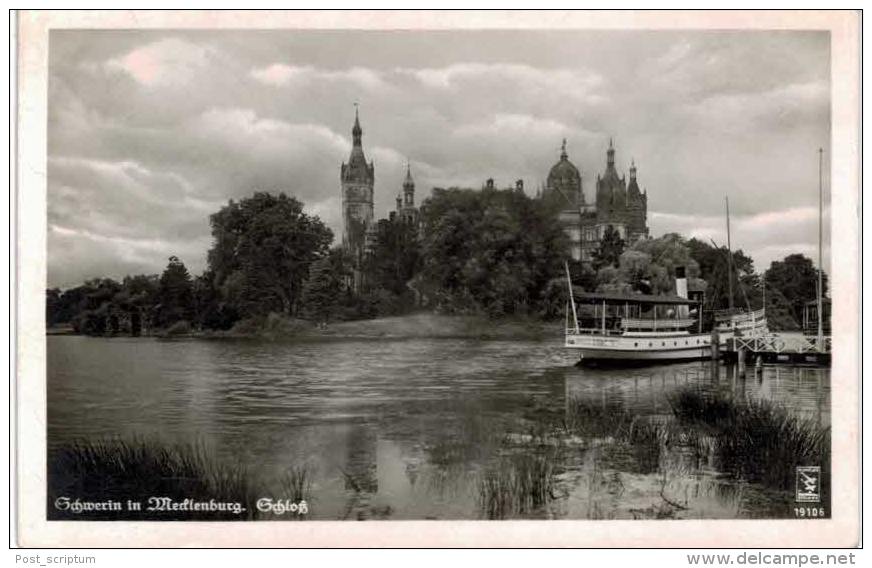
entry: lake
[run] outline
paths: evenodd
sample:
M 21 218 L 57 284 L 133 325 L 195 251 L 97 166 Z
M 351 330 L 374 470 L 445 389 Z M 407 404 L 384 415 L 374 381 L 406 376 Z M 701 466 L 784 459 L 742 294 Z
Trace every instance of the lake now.
M 713 374 L 709 361 L 628 369 L 578 368 L 559 341 L 476 341 L 455 339 L 290 341 L 123 338 L 48 336 L 48 447 L 84 439 L 155 437 L 167 442 L 204 442 L 221 461 L 242 463 L 267 479 L 279 479 L 289 468 L 306 467 L 312 478 L 310 517 L 316 519 L 480 519 L 494 516 L 482 503 L 482 480 L 562 416 L 571 401 L 580 400 L 605 408 L 620 407 L 655 423 L 670 415 L 669 394 L 685 387 L 721 392 L 739 401 L 765 399 L 778 402 L 799 417 L 829 426 L 830 377 L 828 369 L 765 366 L 741 379 L 733 366 L 720 365 Z M 724 475 L 712 459 L 672 447 L 651 456 L 607 440 L 575 445 L 571 442 L 557 446 L 538 444 L 535 451 L 546 456 L 549 476 L 556 480 L 546 503 L 513 512 L 509 517 L 587 519 L 792 517 L 792 496 Z

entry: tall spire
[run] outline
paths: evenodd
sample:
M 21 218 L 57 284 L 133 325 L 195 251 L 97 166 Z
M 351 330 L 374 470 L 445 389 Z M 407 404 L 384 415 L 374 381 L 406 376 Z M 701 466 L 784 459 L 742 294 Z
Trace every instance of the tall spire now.
M 567 139 L 563 138 L 561 149 L 560 159 L 563 160 L 567 160 L 568 156 L 566 150 L 566 140 Z
M 403 183 L 403 191 L 405 206 L 410 207 L 414 207 L 414 194 L 415 186 L 410 169 L 410 165 L 407 161 L 407 170 L 405 179 Z
M 609 144 L 609 148 L 607 151 L 607 165 L 610 169 L 614 167 L 614 159 L 615 151 L 613 145 L 613 141 L 610 136 Z
M 359 120 L 359 115 L 358 111 L 359 103 L 355 102 L 354 104 L 355 108 L 355 120 L 354 125 L 352 130 L 353 138 L 353 142 L 354 146 L 361 146 L 362 131 Z
M 631 166 L 629 170 L 630 177 L 631 181 L 636 179 L 636 173 L 637 171 L 634 160 L 633 158 L 631 161 Z

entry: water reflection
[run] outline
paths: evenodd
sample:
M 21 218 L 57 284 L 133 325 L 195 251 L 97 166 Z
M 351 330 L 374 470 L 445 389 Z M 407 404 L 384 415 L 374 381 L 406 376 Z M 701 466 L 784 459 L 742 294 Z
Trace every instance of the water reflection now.
M 53 336 L 48 338 L 48 439 L 50 447 L 81 438 L 156 436 L 168 441 L 204 440 L 221 460 L 240 461 L 266 479 L 278 479 L 291 468 L 305 466 L 312 474 L 312 517 L 321 519 L 534 518 L 726 518 L 785 515 L 785 496 L 722 474 L 704 440 L 656 445 L 555 435 L 576 401 L 606 409 L 619 407 L 653 424 L 665 421 L 671 413 L 669 395 L 682 387 L 717 393 L 738 401 L 775 400 L 800 417 L 830 425 L 829 370 L 786 367 L 749 368 L 743 377 L 735 367 L 695 363 L 626 370 L 578 368 L 558 344 L 504 341 L 470 342 L 457 340 L 388 342 L 362 341 L 293 344 L 277 342 L 117 339 Z

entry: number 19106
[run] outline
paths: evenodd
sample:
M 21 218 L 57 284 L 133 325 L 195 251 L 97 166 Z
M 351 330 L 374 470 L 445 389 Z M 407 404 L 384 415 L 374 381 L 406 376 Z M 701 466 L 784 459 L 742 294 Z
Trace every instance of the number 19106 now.
M 794 507 L 794 513 L 795 517 L 800 518 L 820 518 L 825 517 L 825 507 Z

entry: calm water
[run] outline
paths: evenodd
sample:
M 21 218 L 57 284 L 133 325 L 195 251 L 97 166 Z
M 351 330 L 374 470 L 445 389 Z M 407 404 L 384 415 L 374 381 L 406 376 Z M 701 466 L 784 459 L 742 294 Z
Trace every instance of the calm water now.
M 597 404 L 619 403 L 654 420 L 669 415 L 668 394 L 685 385 L 721 390 L 740 399 L 774 399 L 800 416 L 829 425 L 830 371 L 790 367 L 767 367 L 740 380 L 732 367 L 720 367 L 715 378 L 705 362 L 625 370 L 577 368 L 572 357 L 556 342 L 432 340 L 378 341 L 285 342 L 133 339 L 49 336 L 48 341 L 48 438 L 50 447 L 74 439 L 156 435 L 166 441 L 203 441 L 224 461 L 241 461 L 268 478 L 277 478 L 290 467 L 306 465 L 313 473 L 311 517 L 320 518 L 377 519 L 482 518 L 478 485 L 482 473 L 508 451 L 507 440 L 522 438 L 546 421 L 562 415 L 569 399 L 582 398 Z M 787 498 L 726 477 L 711 467 L 712 462 L 670 451 L 646 465 L 645 458 L 606 444 L 594 448 L 555 451 L 553 462 L 559 489 L 550 504 L 522 516 L 541 518 L 732 518 L 788 515 Z M 663 497 L 682 506 L 669 507 Z

